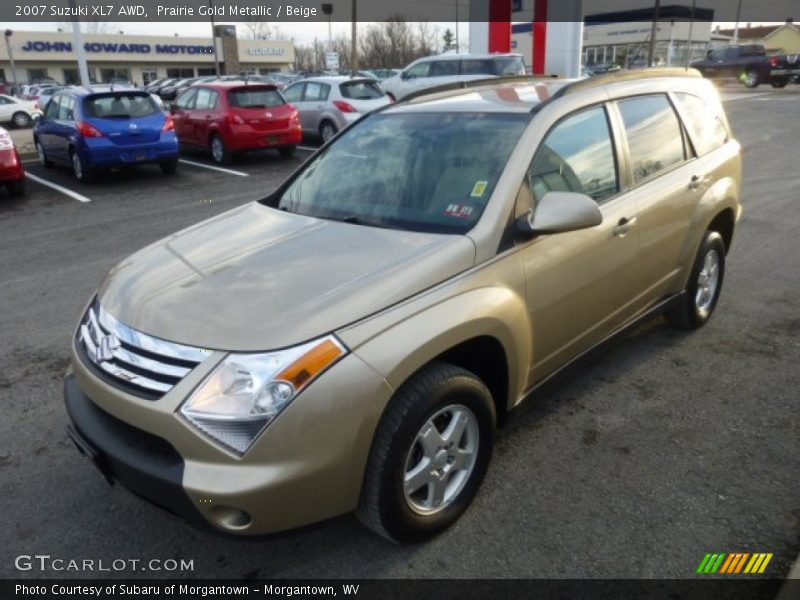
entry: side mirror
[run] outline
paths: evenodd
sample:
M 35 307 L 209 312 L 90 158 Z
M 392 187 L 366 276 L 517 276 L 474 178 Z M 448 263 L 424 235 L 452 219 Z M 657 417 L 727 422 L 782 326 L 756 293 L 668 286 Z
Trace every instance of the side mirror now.
M 590 197 L 584 194 L 571 192 L 548 192 L 537 204 L 535 209 L 518 218 L 516 222 L 516 232 L 527 235 L 559 233 L 590 228 L 602 224 L 602 215 L 596 202 Z
M 409 77 L 407 71 L 402 71 L 400 74 L 400 78 L 403 80 L 405 80 L 409 79 Z

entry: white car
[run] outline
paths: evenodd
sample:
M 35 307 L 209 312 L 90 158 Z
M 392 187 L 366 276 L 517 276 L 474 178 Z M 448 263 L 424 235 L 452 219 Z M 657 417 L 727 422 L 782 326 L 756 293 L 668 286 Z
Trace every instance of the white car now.
M 0 95 L 0 123 L 12 123 L 15 127 L 22 128 L 30 126 L 34 120 L 41 117 L 42 111 L 36 102 L 23 100 L 7 95 Z
M 521 54 L 444 54 L 419 59 L 411 63 L 400 73 L 381 82 L 383 89 L 394 99 L 398 101 L 410 94 L 425 89 L 454 82 L 526 74 L 524 61 Z

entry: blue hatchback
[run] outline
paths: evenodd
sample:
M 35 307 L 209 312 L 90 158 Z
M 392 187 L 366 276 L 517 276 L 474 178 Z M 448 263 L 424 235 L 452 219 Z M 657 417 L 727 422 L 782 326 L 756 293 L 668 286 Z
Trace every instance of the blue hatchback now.
M 90 181 L 98 169 L 145 163 L 159 164 L 164 173 L 174 173 L 178 163 L 178 143 L 171 115 L 164 112 L 147 92 L 131 89 L 116 89 L 107 86 L 89 88 L 73 87 L 62 90 L 55 94 L 45 108 L 44 113 L 34 129 L 34 141 L 39 158 L 44 167 L 59 163 L 71 166 L 77 179 L 83 182 Z

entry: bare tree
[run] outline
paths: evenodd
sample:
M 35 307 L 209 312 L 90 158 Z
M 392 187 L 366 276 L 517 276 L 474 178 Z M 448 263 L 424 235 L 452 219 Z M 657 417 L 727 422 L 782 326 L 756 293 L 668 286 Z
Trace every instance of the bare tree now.
M 87 34 L 107 34 L 118 31 L 117 26 L 120 24 L 106 21 L 84 21 L 80 23 L 81 32 Z M 72 21 L 60 21 L 58 24 L 58 29 L 68 32 L 72 32 Z
M 253 19 L 249 19 L 243 23 L 245 31 L 245 37 L 251 39 L 258 39 L 265 40 L 280 39 L 284 37 L 278 25 Z

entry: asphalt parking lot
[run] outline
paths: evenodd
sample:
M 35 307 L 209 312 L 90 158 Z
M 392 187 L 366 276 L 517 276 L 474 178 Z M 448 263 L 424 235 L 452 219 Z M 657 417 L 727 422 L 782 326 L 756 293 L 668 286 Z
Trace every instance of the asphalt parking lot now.
M 119 487 L 110 488 L 67 439 L 61 389 L 69 340 L 84 304 L 109 268 L 133 251 L 172 232 L 267 194 L 309 154 L 303 151 L 290 161 L 268 152 L 250 155 L 219 172 L 203 153 L 186 153 L 176 176 L 165 176 L 154 166 L 107 174 L 91 185 L 77 184 L 66 169 L 47 170 L 31 163 L 29 173 L 83 197 L 87 202 L 31 179 L 27 196 L 15 200 L 0 193 L 0 388 L 0 515 L 0 577 L 85 576 L 93 573 L 14 570 L 15 555 L 45 554 L 66 559 L 193 558 L 193 573 L 121 572 L 127 576 L 257 577 L 554 577 L 691 578 L 706 552 L 774 552 L 768 575 L 784 577 L 800 549 L 800 242 L 798 141 L 800 137 L 800 85 L 781 90 L 736 88 L 723 91 L 730 120 L 744 148 L 743 198 L 746 212 L 730 254 L 723 293 L 716 314 L 706 328 L 691 334 L 671 330 L 661 319 L 645 325 L 545 389 L 518 412 L 500 436 L 492 466 L 476 502 L 454 528 L 425 546 L 394 546 L 368 532 L 351 516 L 269 539 L 237 540 L 199 532 L 142 502 Z

